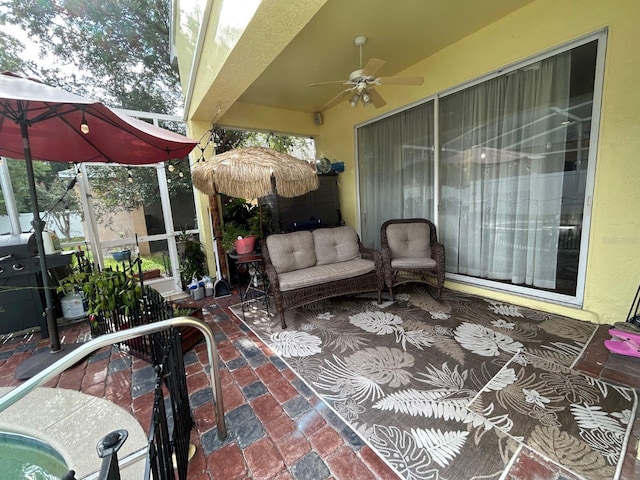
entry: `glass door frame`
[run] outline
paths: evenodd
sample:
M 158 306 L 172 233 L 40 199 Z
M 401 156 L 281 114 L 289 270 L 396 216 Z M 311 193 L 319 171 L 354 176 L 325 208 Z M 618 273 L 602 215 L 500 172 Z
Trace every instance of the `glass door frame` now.
M 440 170 L 441 150 L 439 134 L 439 99 L 491 79 L 521 68 L 527 65 L 594 41 L 598 41 L 597 48 L 590 136 L 588 162 L 586 173 L 585 198 L 583 203 L 582 234 L 580 242 L 580 249 L 576 290 L 575 296 L 557 293 L 458 274 L 447 273 L 445 278 L 459 283 L 518 295 L 569 306 L 583 306 L 584 298 L 593 198 L 594 191 L 604 76 L 605 58 L 608 30 L 603 29 L 536 55 L 514 63 L 465 83 L 451 88 L 424 99 L 391 111 L 354 126 L 354 137 L 356 188 L 356 220 L 361 233 L 363 219 L 361 202 L 358 142 L 358 129 L 421 104 L 434 100 L 434 177 L 433 222 L 438 228 L 440 196 Z

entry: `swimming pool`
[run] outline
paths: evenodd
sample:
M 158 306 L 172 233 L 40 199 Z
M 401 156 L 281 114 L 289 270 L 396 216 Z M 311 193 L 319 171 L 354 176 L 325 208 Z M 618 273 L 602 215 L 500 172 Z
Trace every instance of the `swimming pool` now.
M 20 434 L 5 432 L 0 432 L 0 470 L 3 480 L 58 480 L 67 472 L 68 468 L 62 456 L 51 446 L 35 438 Z
M 100 470 L 102 461 L 98 456 L 95 448 L 98 442 L 115 427 L 127 429 L 129 437 L 118 454 L 119 459 L 126 458 L 148 448 L 147 434 L 137 420 L 127 411 L 108 400 L 76 391 L 60 388 L 38 387 L 23 398 L 0 413 L 0 432 L 16 432 L 40 439 L 55 449 L 66 461 L 70 469 L 74 470 L 78 479 L 92 475 Z M 143 478 L 145 469 L 145 455 L 138 460 L 134 460 L 120 472 L 123 479 L 137 480 Z M 8 387 L 0 387 L 0 397 L 12 390 Z M 3 471 L 0 470 L 0 480 L 4 480 Z

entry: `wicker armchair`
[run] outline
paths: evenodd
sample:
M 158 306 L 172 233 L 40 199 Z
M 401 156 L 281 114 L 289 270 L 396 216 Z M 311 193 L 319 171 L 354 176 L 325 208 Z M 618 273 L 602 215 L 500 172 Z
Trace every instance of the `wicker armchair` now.
M 436 228 L 431 221 L 419 218 L 412 219 L 396 219 L 385 221 L 381 227 L 381 250 L 384 269 L 385 283 L 393 299 L 393 288 L 398 285 L 411 282 L 427 283 L 436 287 L 437 297 L 441 297 L 445 276 L 445 255 L 444 246 L 438 242 Z

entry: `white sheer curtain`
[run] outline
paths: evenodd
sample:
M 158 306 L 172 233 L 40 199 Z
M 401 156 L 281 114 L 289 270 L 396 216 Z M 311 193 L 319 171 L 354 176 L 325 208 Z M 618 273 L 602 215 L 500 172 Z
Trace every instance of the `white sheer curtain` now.
M 564 170 L 564 151 L 566 136 L 565 117 L 560 114 L 569 106 L 571 53 L 567 52 L 443 98 L 440 103 L 441 145 L 441 174 L 440 237 L 445 243 L 448 272 L 552 289 L 556 286 L 558 239 Z
M 433 102 L 429 102 L 359 128 L 357 134 L 361 214 L 361 226 L 363 243 L 368 246 L 380 248 L 380 225 L 388 219 L 421 217 L 433 220 L 433 161 L 434 155 Z

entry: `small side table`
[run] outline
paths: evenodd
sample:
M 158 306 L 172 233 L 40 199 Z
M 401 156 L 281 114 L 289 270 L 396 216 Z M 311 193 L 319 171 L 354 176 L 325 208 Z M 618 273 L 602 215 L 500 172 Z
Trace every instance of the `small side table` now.
M 238 275 L 240 296 L 243 313 L 245 312 L 245 302 L 249 300 L 263 300 L 267 313 L 269 310 L 269 304 L 268 300 L 269 284 L 267 276 L 264 267 L 264 263 L 261 253 L 238 254 L 233 252 L 228 255 L 236 261 L 236 271 Z M 248 279 L 245 285 L 243 285 L 241 273 L 248 273 Z

